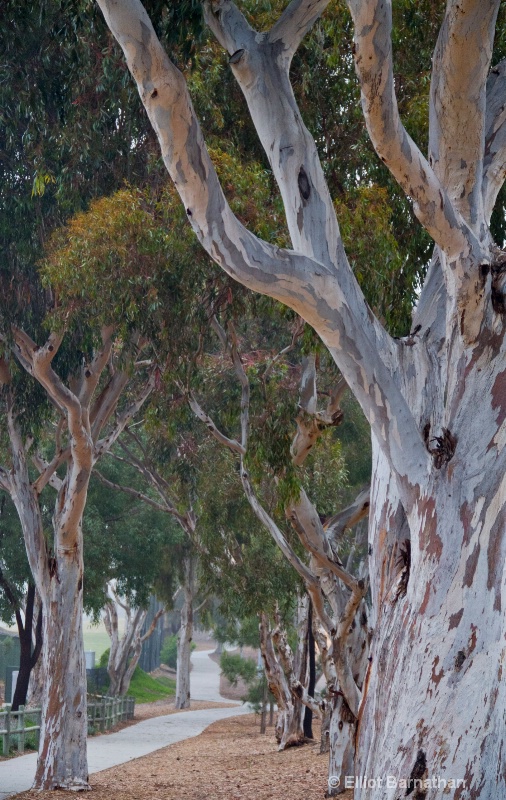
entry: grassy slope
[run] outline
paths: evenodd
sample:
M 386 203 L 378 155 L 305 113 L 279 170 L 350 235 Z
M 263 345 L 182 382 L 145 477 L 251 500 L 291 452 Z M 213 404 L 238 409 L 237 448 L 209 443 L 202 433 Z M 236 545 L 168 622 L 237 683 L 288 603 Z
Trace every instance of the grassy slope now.
M 135 697 L 137 703 L 143 703 L 150 702 L 171 697 L 175 695 L 175 689 L 176 681 L 170 678 L 154 678 L 137 667 L 135 671 L 127 695 Z

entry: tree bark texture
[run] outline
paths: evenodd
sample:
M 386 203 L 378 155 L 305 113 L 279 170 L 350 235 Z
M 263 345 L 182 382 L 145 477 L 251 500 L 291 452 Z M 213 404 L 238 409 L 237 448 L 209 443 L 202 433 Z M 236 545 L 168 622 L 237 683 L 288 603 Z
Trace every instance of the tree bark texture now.
M 175 707 L 179 709 L 185 709 L 190 707 L 190 680 L 191 658 L 191 648 L 193 633 L 193 603 L 195 588 L 195 559 L 190 555 L 185 558 L 184 565 L 183 592 L 183 604 L 181 610 L 181 622 L 177 638 L 177 654 Z
M 109 26 L 120 43 L 161 146 L 163 157 L 197 235 L 214 260 L 245 286 L 284 301 L 316 329 L 356 397 L 371 425 L 375 465 L 369 537 L 374 633 L 366 679 L 361 689 L 342 660 L 340 681 L 350 709 L 358 719 L 356 773 L 360 779 L 354 793 L 359 800 L 393 800 L 404 793 L 428 800 L 440 799 L 444 780 L 457 800 L 489 800 L 506 795 L 506 736 L 504 732 L 506 592 L 506 370 L 504 364 L 506 260 L 489 229 L 490 214 L 505 177 L 504 63 L 490 71 L 498 0 L 447 0 L 442 27 L 434 51 L 430 103 L 430 135 L 427 159 L 406 131 L 399 116 L 395 91 L 391 28 L 391 0 L 348 0 L 354 24 L 354 55 L 366 125 L 375 150 L 413 204 L 415 214 L 434 241 L 433 259 L 414 314 L 412 334 L 398 341 L 391 338 L 367 306 L 350 267 L 314 143 L 301 118 L 289 81 L 290 61 L 305 32 L 328 3 L 292 0 L 270 32 L 255 32 L 231 0 L 206 2 L 206 21 L 230 56 L 230 65 L 241 88 L 283 198 L 293 251 L 276 248 L 250 234 L 232 214 L 218 183 L 183 78 L 166 56 L 139 0 L 98 0 Z M 398 784 L 384 785 L 388 775 Z

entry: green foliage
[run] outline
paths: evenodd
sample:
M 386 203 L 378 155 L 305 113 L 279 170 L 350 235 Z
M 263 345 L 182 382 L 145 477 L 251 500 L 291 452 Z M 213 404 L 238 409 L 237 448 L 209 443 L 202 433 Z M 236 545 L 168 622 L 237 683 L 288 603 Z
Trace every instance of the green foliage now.
M 97 620 L 106 600 L 106 585 L 109 580 L 115 580 L 118 593 L 127 599 L 133 607 L 145 607 L 162 574 L 167 596 L 173 593 L 177 576 L 173 548 L 180 540 L 181 534 L 177 525 L 167 514 L 156 511 L 142 501 L 118 491 L 112 491 L 92 476 L 83 522 L 85 574 L 84 589 L 84 609 Z M 109 457 L 101 466 L 104 476 L 117 484 L 138 488 L 139 480 L 135 471 L 124 463 Z
M 0 621 L 11 626 L 15 621 L 15 611 L 22 608 L 26 589 L 26 585 L 31 576 L 19 520 L 14 505 L 10 499 L 4 492 L 0 492 Z M 4 582 L 9 586 L 10 592 L 6 591 Z M 12 593 L 13 604 L 9 593 Z
M 174 634 L 165 638 L 160 655 L 161 662 L 172 669 L 176 669 L 177 663 L 177 635 Z
M 142 670 L 137 666 L 134 672 L 127 695 L 135 698 L 136 703 L 145 703 L 165 699 L 175 695 L 175 681 L 169 678 L 154 678 Z
M 178 638 L 176 634 L 165 637 L 162 647 L 160 655 L 161 662 L 170 668 L 175 670 L 177 666 L 177 642 Z M 197 645 L 192 641 L 191 646 L 192 653 L 196 649 Z
M 257 676 L 257 666 L 254 660 L 250 658 L 245 658 L 238 654 L 229 653 L 225 650 L 220 657 L 220 666 L 222 673 L 232 685 L 236 686 L 240 678 L 247 684 L 252 684 Z
M 403 335 L 408 327 L 417 287 L 409 273 L 409 264 L 403 256 L 396 240 L 392 222 L 394 212 L 389 202 L 387 189 L 376 185 L 360 186 L 347 194 L 344 200 L 335 200 L 336 212 L 338 216 L 344 245 L 356 276 L 370 304 L 383 322 L 394 334 Z
M 102 653 L 100 657 L 98 666 L 101 668 L 107 668 L 109 660 L 110 652 L 110 647 L 109 647 Z

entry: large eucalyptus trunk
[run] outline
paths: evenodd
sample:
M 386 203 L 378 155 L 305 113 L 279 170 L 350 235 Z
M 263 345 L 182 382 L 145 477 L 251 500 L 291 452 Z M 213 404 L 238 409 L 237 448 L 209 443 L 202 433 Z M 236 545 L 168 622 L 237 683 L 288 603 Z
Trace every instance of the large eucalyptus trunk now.
M 185 559 L 184 566 L 183 591 L 183 604 L 181 610 L 181 621 L 177 639 L 177 663 L 175 708 L 185 709 L 190 707 L 190 680 L 191 658 L 191 647 L 193 636 L 193 612 L 195 560 L 190 556 Z
M 503 452 L 506 382 L 504 365 L 487 363 L 487 346 L 470 349 L 454 367 L 462 374 L 449 433 L 436 454 L 434 467 L 405 516 L 392 494 L 388 467 L 377 453 L 373 498 L 374 514 L 371 521 L 373 605 L 377 614 L 367 689 L 361 713 L 358 737 L 357 776 L 391 777 L 392 786 L 380 790 L 358 789 L 355 796 L 396 798 L 410 780 L 428 780 L 425 798 L 441 797 L 445 784 L 457 788 L 456 798 L 496 798 L 506 792 L 504 711 L 506 692 L 503 676 L 506 655 L 505 514 L 506 483 Z
M 45 678 L 45 689 L 43 697 L 39 755 L 34 787 L 46 790 L 60 788 L 78 790 L 89 788 L 86 745 L 87 731 L 86 674 L 82 627 L 83 605 L 83 572 L 82 549 L 77 547 L 71 551 L 59 553 L 51 562 L 49 581 L 42 598 L 45 611 L 43 618 L 43 667 Z

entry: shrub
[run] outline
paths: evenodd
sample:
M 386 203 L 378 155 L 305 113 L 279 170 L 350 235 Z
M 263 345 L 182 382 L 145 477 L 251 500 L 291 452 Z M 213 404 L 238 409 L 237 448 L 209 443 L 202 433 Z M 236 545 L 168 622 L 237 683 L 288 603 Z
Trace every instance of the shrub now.
M 257 675 L 257 666 L 254 660 L 250 658 L 245 658 L 237 654 L 231 654 L 226 651 L 221 654 L 220 662 L 220 666 L 223 674 L 231 684 L 236 685 L 240 678 L 248 685 L 254 682 Z
M 99 665 L 97 665 L 101 668 L 106 668 L 108 667 L 108 663 L 110 651 L 110 648 L 107 648 L 102 654 L 99 661 Z
M 177 635 L 174 634 L 165 638 L 163 644 L 160 654 L 161 663 L 165 664 L 170 668 L 174 670 L 177 668 Z M 196 650 L 196 645 L 193 641 L 191 644 L 191 651 Z

